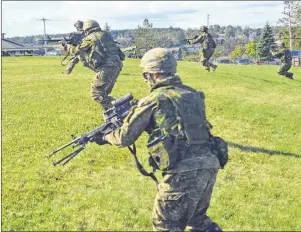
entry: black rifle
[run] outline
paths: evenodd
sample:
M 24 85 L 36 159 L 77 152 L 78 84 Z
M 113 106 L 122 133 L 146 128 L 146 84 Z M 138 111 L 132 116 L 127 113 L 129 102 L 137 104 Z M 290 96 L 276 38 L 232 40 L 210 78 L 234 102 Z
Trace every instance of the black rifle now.
M 98 127 L 94 129 L 79 137 L 72 135 L 72 141 L 53 151 L 45 157 L 49 158 L 58 152 L 72 145 L 73 148 L 80 146 L 80 148 L 69 154 L 58 161 L 53 163 L 54 167 L 59 164 L 62 163 L 63 167 L 66 164 L 79 153 L 86 148 L 86 144 L 89 142 L 93 142 L 93 137 L 99 133 L 104 134 L 109 133 L 120 127 L 123 123 L 123 119 L 128 115 L 129 111 L 132 106 L 137 105 L 137 101 L 132 101 L 133 97 L 130 92 L 122 97 L 112 102 L 113 107 L 110 109 L 104 112 L 105 123 Z M 63 163 L 61 162 L 66 161 Z
M 75 46 L 79 45 L 82 40 L 83 39 L 85 35 L 83 31 L 77 31 L 79 32 L 74 32 L 70 33 L 68 38 L 64 37 L 64 36 L 61 38 L 50 38 L 48 35 L 48 39 L 42 40 L 37 40 L 39 41 L 56 42 L 60 42 L 63 46 L 67 44 L 71 44 L 71 45 Z
M 63 38 L 55 38 L 51 39 L 48 35 L 48 39 L 44 40 L 38 40 L 40 41 L 57 42 L 61 43 L 64 48 L 65 48 L 67 44 L 69 44 L 75 46 L 79 45 L 84 37 L 85 37 L 85 35 L 83 31 L 77 31 L 79 32 L 74 32 L 70 33 L 68 38 L 67 38 L 63 36 Z M 71 56 L 73 57 L 66 63 L 63 63 L 63 61 L 70 55 L 69 51 L 66 56 L 61 60 L 61 65 L 64 66 L 68 64 L 68 62 L 75 58 L 75 56 Z
M 185 41 L 189 41 L 197 38 L 199 36 L 197 35 L 191 38 L 185 39 Z
M 188 44 L 186 43 L 190 44 L 190 40 L 191 40 L 195 39 L 199 36 L 197 35 L 192 38 L 185 39 L 181 41 L 181 44 Z

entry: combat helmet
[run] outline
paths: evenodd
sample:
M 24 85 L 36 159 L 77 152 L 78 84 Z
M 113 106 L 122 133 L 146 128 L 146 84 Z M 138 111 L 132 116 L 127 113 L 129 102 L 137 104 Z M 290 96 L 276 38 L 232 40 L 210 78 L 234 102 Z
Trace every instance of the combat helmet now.
M 149 73 L 152 74 L 156 73 L 167 74 L 175 74 L 176 72 L 177 62 L 175 58 L 172 54 L 171 52 L 164 48 L 154 48 L 145 53 L 141 60 L 141 62 L 140 67 L 143 68 L 143 72 Z
M 208 27 L 206 26 L 201 26 L 200 29 L 201 32 L 207 32 L 208 31 Z
M 78 21 L 75 22 L 74 27 L 75 27 L 79 30 L 82 30 L 83 28 L 83 23 L 84 25 L 83 21 L 78 20 Z
M 91 28 L 100 27 L 97 21 L 93 20 L 88 20 L 84 22 L 83 29 L 85 31 L 91 29 Z

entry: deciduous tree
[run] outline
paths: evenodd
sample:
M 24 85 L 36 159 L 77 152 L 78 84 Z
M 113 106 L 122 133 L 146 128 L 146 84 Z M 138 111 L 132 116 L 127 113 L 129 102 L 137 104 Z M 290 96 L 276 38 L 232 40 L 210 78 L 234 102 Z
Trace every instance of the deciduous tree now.
M 256 58 L 257 54 L 257 43 L 254 41 L 250 41 L 247 45 L 246 43 L 245 50 L 246 50 L 245 52 L 247 56 L 252 58 Z

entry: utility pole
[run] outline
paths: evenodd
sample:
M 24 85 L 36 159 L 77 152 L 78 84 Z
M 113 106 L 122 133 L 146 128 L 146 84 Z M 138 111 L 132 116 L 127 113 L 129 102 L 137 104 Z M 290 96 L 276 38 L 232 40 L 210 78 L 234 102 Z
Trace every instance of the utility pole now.
M 291 8 L 290 8 L 288 13 L 289 21 L 289 30 L 290 44 L 290 51 L 294 50 L 293 49 L 292 44 L 293 43 L 292 40 L 292 33 L 291 18 Z
M 43 21 L 44 29 L 44 46 L 45 56 L 47 56 L 47 48 L 46 47 L 47 43 L 46 38 L 46 30 L 45 21 L 49 20 L 51 19 L 47 19 L 43 17 L 42 19 L 38 19 L 38 21 Z
M 207 14 L 207 26 L 209 30 L 209 14 Z

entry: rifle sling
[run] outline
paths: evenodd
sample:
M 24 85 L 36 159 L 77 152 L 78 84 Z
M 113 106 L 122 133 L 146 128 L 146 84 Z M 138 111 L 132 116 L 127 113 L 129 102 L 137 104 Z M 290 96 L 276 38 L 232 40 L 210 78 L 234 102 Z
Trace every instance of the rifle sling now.
M 63 61 L 67 59 L 66 58 L 70 55 L 69 51 L 66 56 L 61 60 L 61 65 L 63 66 L 67 66 L 65 65 L 70 64 L 68 63 L 76 57 L 74 56 L 73 56 L 67 61 L 68 62 L 64 64 Z
M 157 179 L 155 175 L 154 176 L 154 171 L 150 173 L 147 172 L 143 167 L 139 161 L 136 154 L 136 148 L 135 144 L 133 144 L 133 148 L 132 149 L 129 145 L 128 148 L 129 149 L 131 153 L 134 157 L 136 164 L 137 167 L 139 171 L 142 175 L 151 177 L 155 182 L 156 184 L 157 190 L 158 188 L 158 184 L 159 184 Z

